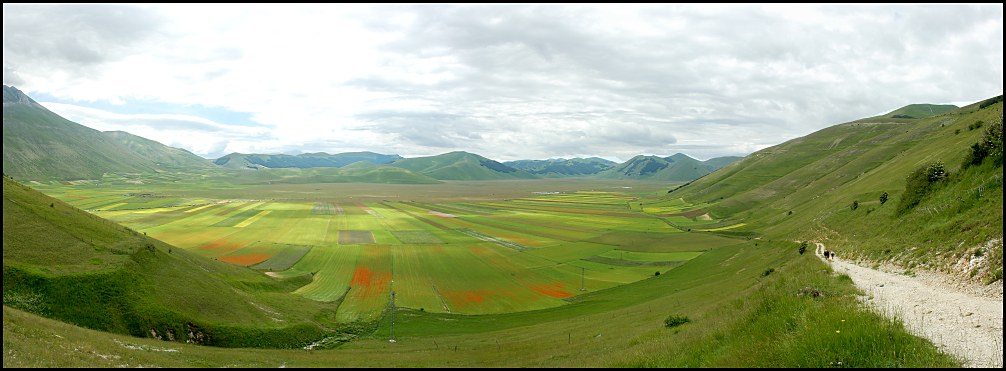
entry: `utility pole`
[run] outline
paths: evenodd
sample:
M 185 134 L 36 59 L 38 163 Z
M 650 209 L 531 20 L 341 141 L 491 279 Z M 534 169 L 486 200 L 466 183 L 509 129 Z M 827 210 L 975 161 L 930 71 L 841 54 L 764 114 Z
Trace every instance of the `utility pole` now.
M 390 308 L 390 335 L 389 342 L 394 343 L 396 342 L 395 338 L 394 329 L 394 325 L 395 303 L 394 305 L 395 297 L 395 293 L 392 289 L 391 293 Z
M 391 278 L 390 282 L 391 294 L 391 302 L 387 305 L 391 306 L 391 317 L 390 338 L 386 341 L 389 343 L 394 343 L 394 281 L 394 253 L 392 250 L 391 255 Z

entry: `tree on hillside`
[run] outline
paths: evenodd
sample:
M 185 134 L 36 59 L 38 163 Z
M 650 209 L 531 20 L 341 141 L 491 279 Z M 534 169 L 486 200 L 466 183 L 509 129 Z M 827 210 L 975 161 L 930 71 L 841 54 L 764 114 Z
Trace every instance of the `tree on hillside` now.
M 906 187 L 898 207 L 898 212 L 903 213 L 917 205 L 932 187 L 932 185 L 947 177 L 943 163 L 940 161 L 936 161 L 929 164 L 920 166 L 910 173 L 906 180 Z
M 889 198 L 889 194 L 885 191 L 880 197 L 879 200 L 881 204 L 882 205 L 886 203 Z

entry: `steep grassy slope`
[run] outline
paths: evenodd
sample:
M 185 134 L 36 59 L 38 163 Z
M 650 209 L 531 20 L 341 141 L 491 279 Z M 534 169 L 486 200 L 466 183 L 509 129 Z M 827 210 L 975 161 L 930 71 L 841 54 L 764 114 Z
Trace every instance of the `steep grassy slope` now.
M 204 158 L 198 156 L 186 150 L 167 146 L 155 141 L 151 140 L 122 131 L 109 131 L 104 134 L 120 143 L 132 152 L 149 161 L 153 162 L 156 166 L 181 170 L 197 170 L 212 169 L 213 167 L 210 161 Z
M 370 152 L 349 152 L 336 154 L 320 153 L 306 153 L 294 156 L 290 155 L 243 154 L 233 153 L 215 160 L 214 164 L 230 168 L 240 169 L 265 167 L 266 168 L 304 168 L 327 167 L 342 167 L 360 161 L 375 164 L 387 164 L 403 158 L 397 155 L 387 155 Z
M 390 165 L 402 168 L 441 180 L 488 180 L 511 179 L 526 179 L 535 178 L 535 176 L 525 171 L 516 169 L 493 160 L 474 154 L 460 151 L 433 156 L 410 158 L 399 160 Z
M 3 192 L 3 289 L 4 305 L 94 329 L 138 336 L 163 338 L 182 342 L 226 346 L 299 347 L 332 333 L 339 325 L 333 321 L 336 305 L 316 302 L 286 293 L 311 281 L 308 276 L 280 282 L 248 269 L 199 257 L 77 209 L 4 177 Z
M 962 171 L 961 165 L 971 146 L 983 136 L 985 128 L 976 128 L 980 122 L 987 126 L 1002 120 L 1002 106 L 1000 102 L 981 108 L 977 104 L 907 123 L 864 120 L 833 126 L 758 152 L 671 193 L 671 197 L 681 197 L 692 202 L 715 203 L 706 209 L 719 216 L 731 216 L 729 223 L 743 222 L 748 225 L 738 230 L 762 234 L 768 237 L 797 239 L 828 238 L 829 248 L 851 257 L 862 257 L 877 261 L 893 261 L 909 266 L 923 264 L 935 269 L 949 270 L 960 261 L 987 255 L 984 268 L 967 267 L 977 279 L 988 281 L 1001 277 L 1002 195 L 1002 167 L 987 164 Z M 897 212 L 897 206 L 905 192 L 906 178 L 913 170 L 939 160 L 952 175 L 908 213 Z M 886 192 L 890 200 L 881 205 L 880 196 Z

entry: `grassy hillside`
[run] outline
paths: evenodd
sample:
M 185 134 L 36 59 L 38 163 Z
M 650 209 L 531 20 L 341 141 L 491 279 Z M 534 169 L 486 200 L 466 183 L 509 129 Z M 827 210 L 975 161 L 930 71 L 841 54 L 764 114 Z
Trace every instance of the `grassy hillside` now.
M 478 155 L 461 151 L 457 151 L 434 156 L 410 158 L 395 161 L 390 165 L 422 174 L 440 180 L 490 180 L 513 179 L 526 179 L 535 178 L 535 176 L 525 171 L 514 168 Z
M 1002 121 L 1002 105 L 1001 101 L 981 108 L 976 104 L 908 123 L 859 121 L 833 126 L 758 152 L 671 193 L 671 197 L 714 204 L 706 208 L 715 215 L 730 218 L 724 224 L 743 222 L 747 226 L 733 231 L 761 234 L 773 238 L 804 239 L 827 239 L 830 248 L 845 256 L 898 263 L 910 268 L 920 264 L 932 269 L 968 274 L 977 281 L 990 282 L 1001 278 L 1002 196 L 1002 167 L 990 163 L 963 169 L 964 159 L 989 126 Z M 898 205 L 906 194 L 906 178 L 915 170 L 937 161 L 942 162 L 950 176 L 938 184 L 914 208 L 898 211 Z M 882 204 L 879 199 L 886 191 L 889 200 Z
M 337 303 L 331 304 L 312 301 L 287 293 L 311 281 L 309 276 L 279 281 L 249 269 L 202 258 L 77 209 L 4 177 L 3 194 L 3 281 L 4 305 L 89 328 L 123 334 L 229 347 L 300 347 L 338 331 L 341 325 L 333 321 Z
M 397 155 L 387 155 L 370 152 L 351 152 L 335 154 L 320 153 L 306 153 L 294 156 L 281 154 L 277 155 L 233 153 L 215 160 L 214 164 L 234 169 L 257 168 L 304 168 L 327 167 L 342 167 L 359 161 L 375 164 L 387 164 L 403 158 Z
M 933 116 L 960 108 L 954 105 L 915 104 L 911 104 L 880 116 L 884 118 L 900 118 L 919 119 Z
M 609 169 L 617 164 L 615 162 L 595 157 L 589 158 L 558 159 L 538 160 L 526 160 L 510 161 L 504 162 L 505 165 L 537 175 L 547 177 L 584 176 L 593 175 L 605 170 Z

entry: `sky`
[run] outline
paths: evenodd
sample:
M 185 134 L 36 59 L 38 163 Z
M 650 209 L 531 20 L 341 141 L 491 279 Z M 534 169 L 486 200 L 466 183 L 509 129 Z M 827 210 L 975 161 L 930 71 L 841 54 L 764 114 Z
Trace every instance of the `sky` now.
M 413 157 L 467 150 L 499 161 L 597 156 L 621 162 L 639 154 L 668 156 L 680 152 L 701 160 L 722 156 L 741 156 L 843 122 L 878 115 L 912 103 L 969 104 L 1003 93 L 1003 4 L 759 5 L 604 4 L 600 5 L 474 4 L 274 4 L 270 5 L 106 4 L 3 4 L 3 83 L 20 89 L 47 108 L 71 120 L 102 131 L 123 130 L 212 159 L 231 153 L 284 153 L 369 151 Z

